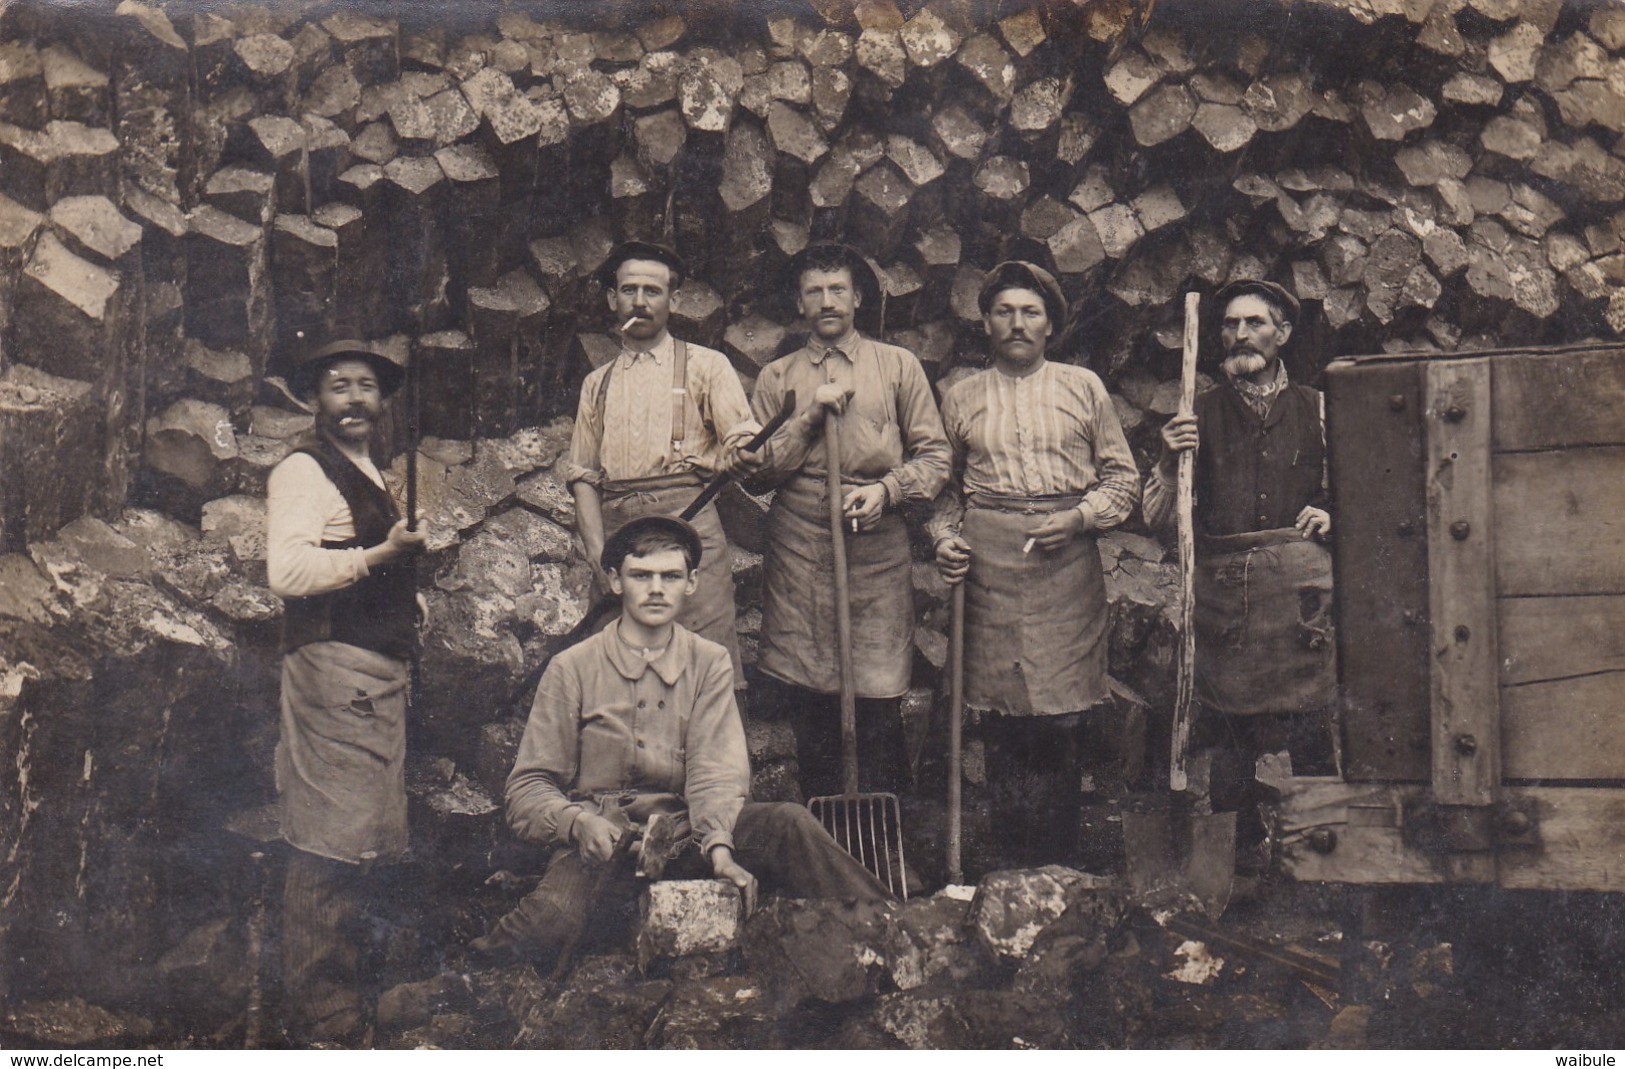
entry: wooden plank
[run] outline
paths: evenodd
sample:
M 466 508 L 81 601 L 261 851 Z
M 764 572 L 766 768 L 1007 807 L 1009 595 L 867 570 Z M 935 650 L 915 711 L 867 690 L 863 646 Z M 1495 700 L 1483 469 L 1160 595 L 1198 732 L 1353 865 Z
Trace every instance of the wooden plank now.
M 1421 436 L 1422 376 L 1418 362 L 1338 362 L 1327 370 L 1327 426 L 1333 515 L 1336 523 L 1333 545 L 1339 672 L 1343 695 L 1342 728 L 1345 775 L 1352 781 L 1426 781 L 1429 776 L 1429 728 L 1430 674 L 1427 645 L 1428 588 L 1424 473 Z
M 1539 780 L 1625 780 L 1625 672 L 1614 671 L 1564 680 L 1526 684 L 1501 689 L 1503 766 L 1501 775 L 1508 779 Z
M 1427 543 L 1431 647 L 1432 781 L 1436 802 L 1447 805 L 1488 805 L 1495 801 L 1500 772 L 1496 632 L 1490 442 L 1490 366 L 1486 359 L 1429 362 L 1424 369 L 1428 524 Z
M 1625 444 L 1625 348 L 1581 352 L 1516 354 L 1498 357 L 1493 361 L 1494 449 L 1498 452 L 1551 449 L 1582 445 Z
M 1500 650 L 1500 683 L 1504 686 L 1569 678 L 1597 672 L 1625 670 L 1625 595 L 1597 595 L 1591 596 L 1502 598 L 1498 602 Z
M 1352 784 L 1320 778 L 1293 778 L 1282 783 L 1280 855 L 1284 871 L 1297 880 L 1372 885 L 1395 884 L 1435 884 L 1448 882 L 1444 859 L 1432 857 L 1405 841 L 1399 818 L 1423 802 L 1424 789 L 1409 785 Z M 1625 788 L 1507 787 L 1502 791 L 1507 805 L 1532 814 L 1536 823 L 1532 846 L 1502 844 L 1494 856 L 1496 882 L 1509 889 L 1590 891 L 1617 893 L 1625 890 Z M 1323 845 L 1329 832 L 1336 840 L 1325 854 L 1313 846 L 1317 829 Z
M 1508 800 L 1516 804 L 1530 803 L 1536 818 L 1540 847 L 1528 850 L 1504 849 L 1498 859 L 1500 885 L 1512 889 L 1596 891 L 1618 893 L 1625 890 L 1625 788 L 1509 788 Z
M 1625 594 L 1625 447 L 1605 446 L 1550 452 L 1496 455 L 1493 468 L 1496 526 L 1495 553 L 1497 584 L 1501 596 L 1588 594 Z

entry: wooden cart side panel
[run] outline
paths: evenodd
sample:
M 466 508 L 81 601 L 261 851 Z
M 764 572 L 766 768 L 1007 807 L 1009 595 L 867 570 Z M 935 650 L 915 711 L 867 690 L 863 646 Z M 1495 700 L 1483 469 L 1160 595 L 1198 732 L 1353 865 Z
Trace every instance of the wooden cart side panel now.
M 1345 773 L 1351 781 L 1426 781 L 1429 777 L 1429 724 L 1428 607 L 1422 376 L 1418 363 L 1333 364 L 1327 371 L 1329 475 L 1334 523 L 1333 543 L 1339 670 L 1344 696 L 1342 726 Z
M 1495 550 L 1497 585 L 1500 596 L 1625 594 L 1625 446 L 1597 446 L 1546 452 L 1500 454 L 1495 457 L 1493 475 L 1497 517 Z
M 1487 358 L 1428 362 L 1425 366 L 1428 526 L 1427 534 L 1432 712 L 1431 776 L 1435 800 L 1442 805 L 1482 806 L 1494 803 L 1501 770 L 1494 559 L 1496 513 L 1491 490 L 1491 371 Z
M 1577 352 L 1514 354 L 1493 358 L 1494 449 L 1498 452 L 1545 450 L 1591 445 L 1625 444 L 1625 348 Z
M 1503 766 L 1503 779 L 1551 781 L 1556 780 L 1625 780 L 1625 672 L 1614 671 L 1568 679 L 1506 687 L 1501 689 Z
M 1602 672 L 1625 672 L 1625 595 L 1593 595 L 1502 598 L 1498 600 L 1500 651 L 1500 681 L 1503 687 L 1566 679 Z

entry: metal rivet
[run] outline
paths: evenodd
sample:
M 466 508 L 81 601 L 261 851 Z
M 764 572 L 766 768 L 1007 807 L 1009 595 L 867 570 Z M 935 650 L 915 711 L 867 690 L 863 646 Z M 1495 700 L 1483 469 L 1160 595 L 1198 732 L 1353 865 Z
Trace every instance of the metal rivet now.
M 1520 810 L 1510 810 L 1503 814 L 1501 821 L 1501 831 L 1508 836 L 1522 836 L 1528 834 L 1533 826 L 1533 822 L 1528 814 Z
M 1399 537 L 1409 537 L 1413 535 L 1415 531 L 1414 525 L 1410 521 L 1400 522 L 1396 530 Z
M 1458 752 L 1464 756 L 1470 756 L 1476 752 L 1478 745 L 1476 738 L 1470 734 L 1463 734 L 1456 737 L 1455 742 L 1455 746 Z
M 1310 832 L 1308 839 L 1312 849 L 1321 854 L 1329 854 L 1335 850 L 1337 843 L 1337 836 L 1335 830 L 1330 828 L 1317 828 Z
M 1458 541 L 1465 541 L 1470 536 L 1471 530 L 1470 524 L 1464 520 L 1459 520 L 1452 523 L 1449 528 L 1451 536 Z
M 1406 404 L 1406 398 L 1400 394 L 1393 394 L 1388 399 L 1388 404 L 1391 411 L 1398 412 L 1404 411 Z
M 1454 423 L 1462 422 L 1467 417 L 1467 411 L 1465 407 L 1453 404 L 1446 409 L 1444 415 L 1447 421 Z
M 1465 625 L 1458 625 L 1454 631 L 1454 636 L 1457 642 L 1466 642 L 1470 639 L 1471 633 L 1469 628 Z

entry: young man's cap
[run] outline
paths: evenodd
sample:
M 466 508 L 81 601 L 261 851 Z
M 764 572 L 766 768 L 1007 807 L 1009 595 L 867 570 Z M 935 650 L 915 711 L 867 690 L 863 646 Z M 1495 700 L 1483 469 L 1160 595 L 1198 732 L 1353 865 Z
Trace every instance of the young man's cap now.
M 799 296 L 802 275 L 813 261 L 827 261 L 839 263 L 850 271 L 854 285 L 861 296 L 859 315 L 878 314 L 881 306 L 881 282 L 873 266 L 863 254 L 851 246 L 836 242 L 817 242 L 807 246 L 791 258 L 785 271 L 784 284 L 791 294 Z
M 1236 297 L 1249 294 L 1257 295 L 1280 308 L 1289 322 L 1297 323 L 1302 308 L 1297 298 L 1281 285 L 1266 280 L 1244 279 L 1230 282 L 1221 288 L 1215 295 L 1215 307 L 1221 319 L 1229 301 Z
M 1057 331 L 1065 325 L 1069 306 L 1060 285 L 1054 275 L 1040 266 L 1029 261 L 1005 261 L 995 266 L 986 276 L 978 297 L 978 305 L 981 312 L 987 314 L 995 297 L 1002 291 L 1013 288 L 1026 289 L 1039 294 L 1045 304 L 1048 316 Z
M 625 559 L 639 539 L 648 534 L 668 536 L 685 550 L 692 567 L 697 568 L 701 560 L 702 546 L 700 535 L 690 523 L 675 517 L 658 515 L 649 515 L 632 520 L 615 532 L 606 542 L 600 557 L 600 565 L 604 571 L 619 571 Z
M 330 365 L 342 360 L 361 360 L 371 364 L 377 377 L 382 395 L 388 398 L 404 383 L 405 369 L 367 343 L 356 339 L 339 339 L 295 358 L 286 378 L 289 389 L 296 397 L 307 398 L 315 394 L 320 375 Z
M 617 283 L 617 273 L 620 266 L 630 260 L 641 260 L 658 262 L 666 265 L 671 273 L 671 288 L 675 289 L 687 276 L 686 264 L 675 250 L 665 245 L 639 240 L 631 240 L 619 244 L 612 250 L 599 271 L 599 281 L 606 290 L 613 290 Z

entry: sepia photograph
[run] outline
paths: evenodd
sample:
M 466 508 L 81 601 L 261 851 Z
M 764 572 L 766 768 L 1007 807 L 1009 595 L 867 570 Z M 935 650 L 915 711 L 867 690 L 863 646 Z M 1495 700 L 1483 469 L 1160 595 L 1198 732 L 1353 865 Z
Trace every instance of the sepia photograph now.
M 1625 0 L 0 0 L 0 1047 L 12 1050 L 1550 1050 L 1595 1060 L 1625 1046 Z

